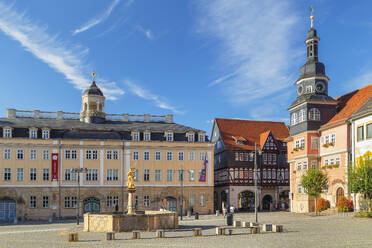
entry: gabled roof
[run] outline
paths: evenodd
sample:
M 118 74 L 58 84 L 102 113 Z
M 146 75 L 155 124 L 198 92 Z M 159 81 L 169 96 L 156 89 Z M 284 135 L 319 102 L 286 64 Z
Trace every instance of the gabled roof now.
M 368 101 L 353 114 L 350 118 L 350 119 L 354 119 L 360 117 L 361 117 L 368 114 L 372 114 L 372 97 L 370 97 Z
M 259 143 L 261 148 L 263 148 L 264 145 L 267 139 L 267 138 L 269 135 L 271 131 L 269 131 L 271 130 L 267 131 L 263 133 L 260 134 L 260 141 Z
M 232 150 L 241 150 L 239 149 L 253 150 L 256 142 L 258 148 L 260 147 L 262 138 L 264 143 L 270 132 L 270 130 L 275 139 L 283 140 L 289 136 L 289 131 L 287 127 L 284 122 L 257 121 L 246 120 L 226 119 L 216 118 L 216 122 L 222 139 L 227 149 Z M 240 136 L 247 140 L 242 144 L 236 144 L 235 140 L 231 137 L 236 137 Z
M 337 114 L 332 117 L 324 126 L 332 125 L 333 124 L 339 121 L 345 121 L 352 115 L 362 107 L 372 96 L 372 84 L 369 85 L 364 87 L 344 95 L 339 97 L 335 99 L 338 103 L 337 106 Z

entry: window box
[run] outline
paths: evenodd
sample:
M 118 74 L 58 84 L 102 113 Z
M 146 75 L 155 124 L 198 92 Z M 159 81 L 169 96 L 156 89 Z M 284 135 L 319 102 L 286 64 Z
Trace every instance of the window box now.
M 334 163 L 333 168 L 339 168 L 340 166 L 340 164 L 335 164 Z
M 297 147 L 293 149 L 293 151 L 297 151 L 304 150 L 304 146 L 300 146 L 302 147 Z
M 330 146 L 334 146 L 335 145 L 334 142 L 331 142 L 323 144 L 323 147 L 328 148 Z

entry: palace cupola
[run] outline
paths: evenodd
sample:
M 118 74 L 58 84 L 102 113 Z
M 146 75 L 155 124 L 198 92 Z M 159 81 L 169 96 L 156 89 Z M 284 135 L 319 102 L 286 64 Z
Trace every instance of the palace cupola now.
M 93 79 L 91 85 L 85 90 L 82 96 L 82 110 L 80 113 L 80 121 L 88 123 L 101 123 L 105 121 L 104 104 L 105 98 L 102 92 L 98 86 L 96 85 L 95 78 L 95 74 L 94 72 L 92 73 Z

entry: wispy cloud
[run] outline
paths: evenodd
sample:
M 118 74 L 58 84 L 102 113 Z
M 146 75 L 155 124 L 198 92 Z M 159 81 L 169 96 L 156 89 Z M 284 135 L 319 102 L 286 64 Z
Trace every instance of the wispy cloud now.
M 97 25 L 107 19 L 111 14 L 114 9 L 118 4 L 121 1 L 119 0 L 113 0 L 113 1 L 108 7 L 105 11 L 98 16 L 90 20 L 85 24 L 79 28 L 73 31 L 73 35 L 86 31 L 91 28 Z
M 139 31 L 147 37 L 145 38 L 148 38 L 150 40 L 154 39 L 154 35 L 152 31 L 150 29 L 146 29 L 139 25 L 137 25 L 137 30 Z
M 231 101 L 240 103 L 262 98 L 272 95 L 283 90 L 292 84 L 294 77 L 289 73 L 293 65 L 298 66 L 296 59 L 300 53 L 293 47 L 297 17 L 296 12 L 291 5 L 291 1 L 287 0 L 279 1 L 274 0 L 258 1 L 224 0 L 217 0 L 213 1 L 199 1 L 197 5 L 201 11 L 197 30 L 209 38 L 217 39 L 219 59 L 221 69 L 220 74 L 226 75 L 209 82 L 209 87 L 219 85 L 223 88 Z
M 132 93 L 141 98 L 147 100 L 154 102 L 157 107 L 164 109 L 169 110 L 177 114 L 183 114 L 184 112 L 179 110 L 175 107 L 169 104 L 167 100 L 159 96 L 154 94 L 138 85 L 129 80 L 125 80 L 124 83 L 129 89 Z
M 88 73 L 85 58 L 89 50 L 78 46 L 69 46 L 55 35 L 51 35 L 47 33 L 47 28 L 35 25 L 23 12 L 23 14 L 16 11 L 13 6 L 0 3 L 0 30 L 4 32 L 6 35 L 19 42 L 25 50 L 26 50 L 58 72 L 63 74 L 77 89 L 83 90 L 90 85 L 90 81 L 86 76 Z M 120 95 L 124 94 L 124 91 L 119 88 L 115 82 L 110 82 L 106 80 L 102 79 L 99 84 L 108 99 L 114 100 Z

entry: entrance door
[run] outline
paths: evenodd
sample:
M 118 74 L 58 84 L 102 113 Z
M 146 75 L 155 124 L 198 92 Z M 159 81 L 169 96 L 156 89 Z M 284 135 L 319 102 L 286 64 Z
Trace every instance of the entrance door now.
M 244 191 L 239 194 L 239 209 L 243 210 L 254 211 L 255 197 L 254 193 L 250 191 Z
M 270 195 L 266 195 L 265 197 L 264 195 L 263 202 L 263 210 L 269 211 L 270 209 L 270 207 L 272 203 L 272 197 Z
M 339 199 L 343 196 L 344 196 L 344 192 L 343 188 L 339 187 L 336 192 L 336 206 L 337 204 Z
M 16 216 L 16 205 L 15 201 L 11 200 L 1 200 L 0 203 L 0 221 L 13 221 Z
M 99 199 L 94 197 L 90 197 L 90 198 L 85 199 L 83 203 L 84 207 L 84 213 L 90 212 L 91 213 L 99 213 L 100 211 L 100 201 Z
M 167 209 L 168 211 L 172 211 L 177 212 L 177 199 L 176 199 L 172 197 L 168 197 L 166 198 L 167 200 Z

